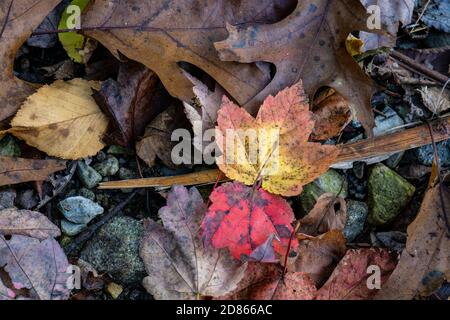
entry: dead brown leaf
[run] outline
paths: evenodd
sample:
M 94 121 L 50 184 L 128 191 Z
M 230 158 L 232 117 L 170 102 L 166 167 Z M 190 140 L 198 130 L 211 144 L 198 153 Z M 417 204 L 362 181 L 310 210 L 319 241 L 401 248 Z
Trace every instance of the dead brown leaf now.
M 174 130 L 189 127 L 189 123 L 183 111 L 183 107 L 175 102 L 164 111 L 157 116 L 146 128 L 144 136 L 136 145 L 136 151 L 138 156 L 150 167 L 154 166 L 157 158 L 159 158 L 166 166 L 174 168 L 177 165 L 173 163 L 171 154 L 173 149 L 177 142 L 171 141 L 171 137 Z M 191 159 L 187 158 L 185 163 L 192 163 Z
M 396 255 L 384 249 L 361 249 L 355 250 L 353 249 L 348 251 L 335 269 L 330 277 L 323 287 L 319 290 L 315 299 L 320 300 L 367 300 L 372 298 L 379 291 L 375 289 L 370 289 L 366 282 L 371 273 L 368 273 L 368 266 L 374 266 L 380 269 L 380 282 L 381 288 L 395 267 L 397 262 Z
M 66 167 L 65 161 L 55 160 L 43 160 L 29 159 L 5 157 L 0 157 L 0 186 L 33 181 L 44 181 L 52 173 L 65 169 Z
M 13 115 L 29 95 L 33 93 L 34 89 L 28 84 L 16 78 L 13 73 L 14 60 L 18 49 L 26 41 L 33 31 L 44 19 L 47 15 L 61 0 L 4 0 L 0 2 L 0 40 L 1 44 L 0 49 L 0 121 L 1 121 Z
M 193 99 L 192 84 L 184 75 L 178 63 L 182 62 L 196 66 L 210 75 L 241 104 L 245 104 L 267 85 L 270 80 L 269 68 L 260 68 L 254 64 L 243 65 L 231 62 L 223 62 L 219 58 L 212 43 L 225 39 L 227 34 L 225 26 L 226 22 L 236 25 L 253 22 L 273 23 L 282 17 L 292 6 L 292 1 L 255 0 L 238 2 L 201 0 L 193 1 L 158 0 L 147 2 L 136 0 L 122 1 L 96 0 L 83 18 L 83 26 L 128 26 L 129 28 L 123 28 L 107 30 L 98 30 L 87 32 L 89 36 L 99 41 L 115 54 L 119 51 L 129 58 L 142 63 L 157 74 L 171 95 L 187 102 Z
M 441 192 L 447 214 L 450 212 L 450 192 L 448 188 L 443 185 L 438 185 L 427 192 L 423 201 L 421 208 L 417 217 L 407 230 L 408 235 L 406 247 L 402 253 L 400 260 L 397 267 L 385 285 L 376 297 L 378 299 L 411 299 L 417 296 L 428 296 L 438 289 L 445 280 L 450 280 L 450 235 L 445 222 L 444 211 L 441 205 Z
M 8 235 L 12 235 L 14 234 L 32 237 L 40 240 L 44 240 L 50 237 L 57 237 L 61 235 L 59 228 L 49 221 L 45 216 L 38 212 L 26 210 L 19 210 L 15 208 L 5 209 L 0 211 L 0 234 Z
M 311 236 L 317 236 L 325 233 L 331 230 L 343 230 L 347 217 L 347 208 L 345 200 L 341 197 L 337 197 L 329 192 L 319 197 L 314 207 L 305 217 L 300 220 L 301 225 L 300 232 Z M 339 208 L 337 212 L 335 210 L 335 205 L 339 205 Z
M 271 83 L 253 99 L 260 101 L 270 94 L 274 94 L 303 79 L 306 92 L 310 95 L 311 101 L 315 92 L 322 86 L 332 87 L 347 99 L 354 114 L 361 122 L 370 136 L 374 123 L 371 105 L 371 97 L 374 90 L 373 83 L 347 51 L 345 44 L 348 35 L 355 30 L 368 30 L 366 10 L 359 0 L 310 0 L 308 1 L 299 1 L 296 9 L 286 19 L 274 24 L 254 24 L 247 26 L 233 26 L 230 22 L 227 26 L 229 33 L 228 39 L 215 44 L 222 60 L 246 63 L 258 61 L 266 61 L 274 63 L 277 71 Z
M 309 275 L 309 276 L 314 282 L 317 288 L 321 287 L 331 274 L 338 263 L 346 253 L 346 240 L 341 231 L 336 230 L 332 230 L 318 237 L 310 239 L 306 239 L 299 241 L 298 255 L 294 262 L 288 267 L 290 271 L 301 272 Z
M 154 73 L 139 63 L 132 61 L 127 61 L 120 64 L 117 81 L 110 79 L 103 82 L 100 91 L 94 94 L 94 98 L 105 114 L 107 114 L 113 121 L 113 132 L 106 137 L 113 143 L 126 147 L 136 141 L 136 138 L 143 135 L 147 124 L 158 114 L 163 110 L 164 94 L 164 90 L 159 90 L 160 81 Z

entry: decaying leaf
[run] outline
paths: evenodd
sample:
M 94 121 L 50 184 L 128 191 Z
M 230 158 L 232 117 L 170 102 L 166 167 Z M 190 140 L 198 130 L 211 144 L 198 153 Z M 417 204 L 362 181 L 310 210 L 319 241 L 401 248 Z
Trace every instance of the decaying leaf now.
M 0 50 L 0 121 L 12 116 L 22 104 L 28 96 L 35 91 L 30 85 L 15 78 L 13 72 L 14 61 L 17 51 L 20 47 L 28 38 L 36 27 L 42 22 L 47 15 L 61 0 L 5 0 L 0 2 L 0 39 L 1 43 Z
M 164 101 L 164 91 L 159 88 L 160 81 L 153 72 L 142 65 L 133 61 L 127 61 L 120 64 L 117 81 L 110 79 L 103 82 L 100 91 L 94 94 L 94 98 L 105 114 L 111 117 L 114 131 L 108 137 L 113 143 L 128 147 L 135 142 L 137 138 L 143 135 L 147 124 L 158 114 L 163 111 Z
M 26 210 L 19 210 L 15 208 L 5 209 L 0 211 L 0 234 L 7 235 L 20 235 L 32 237 L 40 240 L 44 240 L 51 237 L 57 237 L 61 235 L 59 228 L 49 221 L 45 216 L 38 212 Z
M 185 112 L 193 126 L 194 132 L 194 145 L 197 149 L 201 149 L 207 145 L 203 138 L 203 134 L 207 130 L 215 128 L 218 116 L 218 112 L 222 104 L 222 99 L 226 94 L 222 87 L 220 87 L 217 83 L 213 92 L 209 90 L 207 86 L 197 79 L 189 74 L 185 73 L 194 85 L 193 89 L 196 99 L 201 106 L 195 106 L 184 102 Z M 199 130 L 199 125 L 201 125 L 201 130 Z
M 396 42 L 396 37 L 400 23 L 400 22 L 405 26 L 411 22 L 412 17 L 415 5 L 415 0 L 360 0 L 363 5 L 368 9 L 372 6 L 376 6 L 376 10 L 380 10 L 382 27 L 387 31 L 387 34 L 383 35 L 372 33 L 362 32 L 360 36 L 364 43 L 367 50 L 379 48 L 384 46 L 393 47 Z M 377 11 L 370 10 L 371 14 L 376 14 Z
M 217 161 L 219 168 L 230 178 L 251 186 L 261 177 L 263 188 L 272 193 L 287 196 L 294 196 L 301 193 L 304 185 L 312 181 L 325 172 L 338 156 L 338 149 L 334 146 L 308 142 L 314 126 L 313 114 L 309 110 L 307 99 L 303 91 L 302 83 L 300 82 L 295 85 L 280 92 L 275 97 L 269 96 L 261 107 L 256 119 L 226 98 L 219 112 L 217 132 L 217 142 L 223 154 Z M 248 142 L 247 132 L 257 132 L 257 141 Z M 253 158 L 256 153 L 257 159 Z
M 171 137 L 174 130 L 182 128 L 187 128 L 189 125 L 188 121 L 183 111 L 183 107 L 176 103 L 174 103 L 156 117 L 146 128 L 144 136 L 136 145 L 136 151 L 138 156 L 150 167 L 154 166 L 157 158 L 161 159 L 164 164 L 169 167 L 176 167 L 172 160 L 172 152 L 177 142 L 172 141 Z M 187 154 L 183 153 L 184 163 L 192 163 L 192 159 Z
M 184 76 L 178 62 L 191 64 L 203 70 L 212 77 L 241 104 L 245 104 L 270 82 L 269 68 L 259 68 L 256 64 L 241 65 L 236 63 L 220 61 L 212 43 L 226 38 L 225 23 L 238 24 L 253 22 L 273 23 L 281 18 L 292 6 L 292 1 L 255 0 L 234 2 L 201 0 L 195 1 L 156 0 L 149 2 L 137 0 L 120 1 L 96 0 L 82 19 L 84 26 L 130 26 L 129 29 L 120 28 L 116 29 L 88 31 L 87 35 L 98 40 L 114 54 L 119 51 L 129 58 L 142 63 L 157 74 L 171 95 L 187 102 L 193 98 L 192 83 Z
M 276 235 L 272 242 L 276 253 L 283 258 L 287 253 L 287 249 L 293 230 L 291 224 L 294 219 L 293 211 L 287 202 L 282 198 L 271 194 L 261 189 L 250 188 L 238 182 L 224 184 L 214 190 L 210 196 L 211 205 L 202 223 L 204 246 L 213 246 L 217 248 L 228 248 L 233 256 L 237 259 L 246 259 L 271 236 Z M 291 250 L 296 251 L 299 243 L 294 239 L 291 245 Z
M 421 94 L 423 101 L 425 105 L 429 110 L 435 114 L 439 114 L 445 111 L 450 108 L 450 96 L 448 90 L 444 90 L 440 88 L 434 87 L 425 87 L 417 91 Z
M 299 231 L 311 236 L 317 236 L 332 230 L 343 230 L 347 219 L 347 208 L 345 200 L 341 197 L 337 197 L 329 192 L 319 197 L 313 209 L 305 217 L 300 220 L 301 226 Z M 339 205 L 339 208 L 337 212 L 335 210 L 335 205 Z
M 380 277 L 380 281 L 379 285 L 382 287 L 394 269 L 397 263 L 396 254 L 390 252 L 384 249 L 361 249 L 355 250 L 353 249 L 348 251 L 335 269 L 330 277 L 323 287 L 317 292 L 316 300 L 367 300 L 373 298 L 378 291 L 375 287 L 380 287 L 372 280 L 369 287 L 368 282 L 369 276 L 374 274 L 374 269 Z
M 148 275 L 143 282 L 145 289 L 157 299 L 196 299 L 201 296 L 218 296 L 225 295 L 235 289 L 238 283 L 244 275 L 247 265 L 233 259 L 228 252 L 204 247 L 201 240 L 200 231 L 200 224 L 207 209 L 200 194 L 196 188 L 187 189 L 180 186 L 174 186 L 167 199 L 167 206 L 160 209 L 159 214 L 165 227 L 151 220 L 147 220 L 145 224 L 145 235 L 142 241 L 140 254 L 145 264 Z
M 374 125 L 374 120 L 371 105 L 371 98 L 374 88 L 372 82 L 347 51 L 345 44 L 347 37 L 351 32 L 359 30 L 368 30 L 366 10 L 359 0 L 309 0 L 298 2 L 296 9 L 285 19 L 274 24 L 253 24 L 242 26 L 228 24 L 229 37 L 223 41 L 214 43 L 223 61 L 236 61 L 246 63 L 258 61 L 266 61 L 274 63 L 277 71 L 271 83 L 254 98 L 259 101 L 264 98 L 298 82 L 300 78 L 304 80 L 306 93 L 312 98 L 317 89 L 324 85 L 335 89 L 347 99 L 354 114 L 364 126 L 369 136 Z
M 313 282 L 305 273 L 297 272 L 288 272 L 283 276 L 283 270 L 279 265 L 273 264 L 249 263 L 247 270 L 244 277 L 239 284 L 236 290 L 229 295 L 220 298 L 226 300 L 312 300 L 316 292 L 316 288 Z
M 78 159 L 94 155 L 104 147 L 101 139 L 107 128 L 108 121 L 97 105 L 92 97 L 92 86 L 96 84 L 78 78 L 67 82 L 57 81 L 51 85 L 42 87 L 34 94 L 28 98 L 11 122 L 12 127 L 8 132 L 21 139 L 26 141 L 26 143 L 43 151 L 50 155 L 66 159 Z
M 429 190 L 426 194 L 417 217 L 407 230 L 408 235 L 406 247 L 402 253 L 397 267 L 379 293 L 376 297 L 378 299 L 411 299 L 417 296 L 428 296 L 438 289 L 445 280 L 450 280 L 450 235 L 445 222 L 444 214 L 450 212 L 450 192 L 447 187 L 438 185 L 434 188 Z M 440 192 L 443 192 L 442 197 L 445 208 L 445 212 L 441 205 L 441 197 Z
M 289 270 L 295 272 L 302 272 L 308 275 L 315 284 L 317 288 L 321 287 L 331 274 L 338 263 L 346 253 L 346 240 L 341 231 L 336 230 L 332 230 L 320 236 L 310 239 L 302 239 L 299 243 L 298 255 L 292 264 L 288 266 Z
M 15 298 L 14 289 L 27 289 L 27 295 L 19 298 L 47 300 L 59 300 L 68 299 L 71 291 L 67 286 L 69 262 L 58 242 L 52 238 L 60 235 L 60 231 L 41 213 L 24 210 L 7 209 L 0 212 L 0 267 L 7 273 L 12 285 L 7 292 L 10 299 Z M 2 290 L 0 284 L 0 296 Z
M 351 120 L 351 114 L 348 102 L 345 98 L 333 90 L 328 90 L 324 95 L 315 100 L 312 110 L 314 112 L 316 120 L 312 137 L 313 141 L 324 141 L 330 138 L 336 137 Z
M 43 160 L 29 159 L 5 157 L 0 157 L 0 186 L 15 184 L 33 181 L 45 181 L 49 175 L 55 172 L 66 169 L 66 165 L 64 161 L 56 160 Z

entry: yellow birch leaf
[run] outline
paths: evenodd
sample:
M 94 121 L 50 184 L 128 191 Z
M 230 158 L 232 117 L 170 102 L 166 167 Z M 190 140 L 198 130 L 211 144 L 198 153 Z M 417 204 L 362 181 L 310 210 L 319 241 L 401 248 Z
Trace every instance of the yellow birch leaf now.
M 92 97 L 92 88 L 98 88 L 98 83 L 79 79 L 74 79 L 68 82 L 57 81 L 52 84 L 41 88 L 27 99 L 11 123 L 12 128 L 8 132 L 23 140 L 28 144 L 52 156 L 73 160 L 94 155 L 104 147 L 101 139 L 107 128 L 108 121 Z

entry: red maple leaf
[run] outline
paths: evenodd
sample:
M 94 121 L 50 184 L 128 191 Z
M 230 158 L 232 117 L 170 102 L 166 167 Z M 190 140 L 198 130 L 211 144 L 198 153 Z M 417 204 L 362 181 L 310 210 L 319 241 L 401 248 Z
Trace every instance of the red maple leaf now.
M 286 255 L 293 228 L 291 224 L 294 219 L 293 211 L 287 202 L 283 198 L 271 194 L 263 190 L 248 187 L 238 182 L 224 184 L 213 191 L 210 197 L 211 205 L 202 223 L 203 235 L 203 241 L 206 246 L 211 245 L 217 248 L 228 248 L 235 259 L 253 260 L 252 256 L 264 257 L 260 261 L 273 263 L 274 255 L 278 254 L 278 258 Z M 298 246 L 297 240 L 293 239 L 290 248 L 294 252 Z M 272 247 L 267 245 L 267 240 L 272 237 Z M 261 254 L 261 250 L 266 250 L 268 254 Z

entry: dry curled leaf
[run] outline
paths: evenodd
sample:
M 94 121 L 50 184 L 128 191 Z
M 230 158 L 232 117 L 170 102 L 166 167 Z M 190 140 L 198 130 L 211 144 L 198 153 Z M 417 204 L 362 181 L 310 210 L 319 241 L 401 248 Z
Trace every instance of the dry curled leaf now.
M 113 143 L 127 147 L 136 141 L 136 138 L 142 136 L 146 126 L 156 115 L 162 111 L 163 103 L 164 90 L 159 88 L 160 82 L 155 74 L 144 66 L 133 61 L 127 61 L 120 64 L 117 80 L 109 79 L 103 82 L 100 91 L 94 94 L 94 98 L 103 111 L 112 119 L 113 131 L 108 137 Z
M 372 33 L 362 32 L 360 36 L 364 43 L 367 50 L 379 48 L 384 46 L 393 47 L 396 43 L 396 38 L 400 22 L 405 26 L 411 22 L 412 17 L 415 5 L 415 0 L 361 0 L 361 3 L 368 9 L 372 6 L 376 6 L 381 15 L 381 23 L 383 27 L 388 33 L 383 35 Z M 376 13 L 375 12 L 371 10 L 371 13 Z
M 313 209 L 305 217 L 300 220 L 301 226 L 299 231 L 310 236 L 317 236 L 332 230 L 343 230 L 347 219 L 347 208 L 345 200 L 341 197 L 337 197 L 329 192 L 319 197 Z M 339 208 L 336 213 L 335 206 L 339 204 Z
M 182 106 L 175 102 L 166 109 L 162 112 L 146 126 L 144 137 L 136 143 L 136 153 L 150 167 L 154 166 L 158 157 L 167 166 L 173 168 L 177 165 L 173 161 L 172 153 L 178 142 L 172 141 L 172 134 L 176 129 L 187 128 L 189 124 L 187 119 L 183 111 Z M 185 154 L 183 154 L 184 157 L 183 162 L 188 164 L 192 163 L 192 159 Z
M 49 221 L 45 216 L 38 212 L 26 210 L 19 210 L 15 208 L 5 209 L 0 211 L 0 234 L 7 235 L 20 235 L 32 237 L 40 240 L 44 240 L 51 237 L 57 237 L 61 235 L 59 228 Z
M 171 95 L 187 102 L 193 99 L 192 84 L 184 75 L 179 63 L 191 64 L 203 70 L 213 78 L 240 103 L 245 104 L 270 82 L 270 73 L 267 68 L 260 68 L 254 64 L 244 65 L 220 60 L 213 44 L 226 37 L 225 23 L 240 24 L 252 22 L 273 23 L 282 17 L 292 6 L 292 1 L 254 0 L 237 2 L 200 0 L 192 1 L 156 0 L 149 2 L 137 0 L 120 1 L 96 0 L 82 19 L 84 26 L 129 26 L 129 28 L 119 28 L 107 30 L 97 30 L 86 32 L 90 37 L 95 38 L 115 54 L 119 51 L 129 58 L 142 63 L 157 74 Z
M 297 272 L 288 272 L 283 277 L 283 270 L 279 265 L 273 264 L 249 263 L 247 270 L 244 277 L 239 284 L 236 290 L 229 295 L 220 298 L 224 300 L 312 300 L 316 292 L 316 288 L 313 282 L 305 273 Z
M 444 214 L 450 212 L 450 191 L 445 185 L 438 185 L 427 192 L 417 217 L 407 230 L 408 236 L 405 249 L 402 253 L 397 267 L 379 293 L 376 297 L 378 299 L 411 299 L 417 296 L 429 296 L 442 285 L 445 280 L 450 281 L 450 234 L 446 224 Z M 445 210 L 441 205 L 441 195 L 444 202 Z
M 230 178 L 251 186 L 261 177 L 263 188 L 272 193 L 287 196 L 294 196 L 301 193 L 304 185 L 314 180 L 327 170 L 337 157 L 340 151 L 334 146 L 308 142 L 314 126 L 313 114 L 309 110 L 308 100 L 303 91 L 302 83 L 300 82 L 295 85 L 280 92 L 275 97 L 269 96 L 261 107 L 256 119 L 232 102 L 225 98 L 219 113 L 217 132 L 217 142 L 223 154 L 217 161 L 219 168 Z M 248 142 L 247 133 L 256 132 L 256 141 Z M 253 158 L 256 153 L 257 159 Z
M 288 246 L 293 230 L 291 224 L 294 219 L 294 214 L 288 203 L 282 198 L 271 194 L 261 189 L 250 188 L 238 182 L 224 184 L 214 190 L 210 196 L 211 205 L 202 223 L 203 239 L 206 246 L 212 245 L 216 248 L 228 248 L 236 259 L 246 259 L 250 256 L 261 256 L 253 253 L 271 237 L 275 235 L 271 243 L 279 257 L 284 257 L 287 253 Z M 297 240 L 293 239 L 290 249 L 295 252 L 298 245 Z M 270 260 L 274 258 L 269 256 Z
M 396 254 L 392 253 L 384 249 L 372 249 L 367 249 L 349 250 L 334 270 L 332 274 L 326 283 L 318 292 L 315 298 L 318 300 L 365 300 L 372 299 L 378 290 L 369 288 L 367 282 L 368 278 L 374 271 L 368 272 L 370 266 L 374 266 L 378 269 L 379 267 L 380 285 L 382 287 L 396 266 L 397 261 Z
M 228 24 L 229 37 L 225 40 L 215 44 L 222 60 L 246 63 L 258 61 L 266 61 L 274 63 L 276 67 L 276 73 L 270 84 L 254 98 L 260 100 L 298 82 L 302 78 L 305 85 L 305 90 L 310 97 L 322 86 L 328 86 L 335 89 L 347 99 L 354 114 L 366 128 L 367 133 L 371 135 L 374 122 L 371 104 L 371 97 L 374 90 L 373 83 L 347 51 L 345 43 L 348 36 L 351 32 L 359 30 L 368 30 L 366 10 L 359 0 L 310 0 L 298 2 L 296 9 L 282 21 L 272 24 L 253 24 L 242 26 L 235 26 Z
M 333 90 L 328 90 L 324 95 L 318 99 L 315 99 L 313 109 L 316 119 L 312 139 L 316 141 L 324 141 L 330 138 L 336 137 L 351 120 L 351 114 L 348 102 L 345 98 Z
M 19 80 L 14 77 L 13 68 L 17 50 L 29 37 L 33 31 L 44 19 L 47 15 L 61 0 L 2 0 L 0 3 L 0 40 L 1 44 L 0 49 L 0 121 L 1 121 L 13 115 L 25 100 L 34 90 L 29 84 Z
M 56 160 L 45 160 L 29 159 L 5 157 L 0 157 L 0 186 L 23 183 L 33 181 L 45 181 L 49 175 L 55 172 L 66 169 L 66 165 L 64 161 Z
M 299 241 L 299 246 L 298 255 L 292 263 L 288 267 L 290 271 L 298 272 L 302 272 L 308 275 L 314 282 L 317 288 L 320 288 L 329 277 L 338 263 L 346 253 L 346 240 L 341 231 L 336 230 L 332 230 L 320 236 L 310 239 L 303 239 Z
M 67 82 L 57 81 L 48 86 L 44 86 L 27 99 L 11 122 L 12 127 L 8 132 L 23 140 L 28 144 L 50 155 L 66 159 L 79 159 L 97 154 L 104 146 L 101 139 L 106 130 L 108 121 L 97 105 L 92 97 L 92 86 L 96 84 L 79 78 Z
M 200 235 L 200 224 L 207 208 L 200 194 L 196 188 L 187 189 L 181 186 L 174 186 L 168 196 L 166 206 L 160 209 L 159 214 L 163 222 L 163 226 L 151 220 L 147 220 L 145 224 L 145 234 L 141 244 L 140 255 L 144 262 L 148 275 L 143 282 L 145 289 L 157 299 L 197 299 L 201 296 L 218 296 L 225 295 L 235 289 L 237 284 L 242 278 L 247 266 L 232 258 L 228 252 L 204 247 Z

